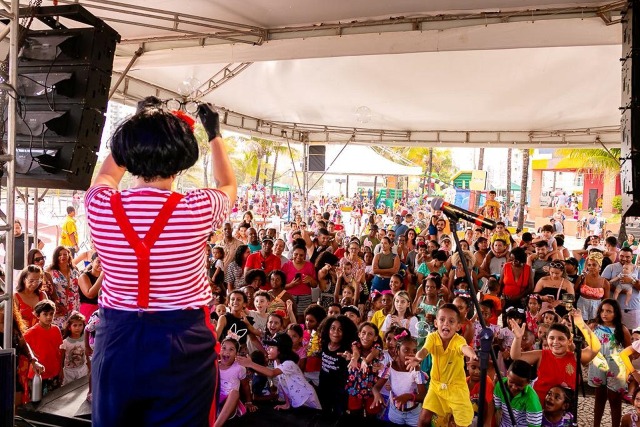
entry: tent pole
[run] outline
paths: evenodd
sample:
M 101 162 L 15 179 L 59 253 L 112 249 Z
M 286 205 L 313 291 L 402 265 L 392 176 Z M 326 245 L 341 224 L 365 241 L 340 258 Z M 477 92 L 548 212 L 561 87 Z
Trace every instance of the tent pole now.
M 308 183 L 309 175 L 309 142 L 307 135 L 303 140 L 303 190 L 302 188 L 303 214 L 306 221 L 308 203 L 309 181 Z
M 377 195 L 377 181 L 378 175 L 374 176 L 374 184 L 373 195 L 373 199 L 374 211 L 377 213 L 376 199 Z
M 349 197 L 349 175 L 346 175 L 346 187 L 345 194 L 347 200 Z

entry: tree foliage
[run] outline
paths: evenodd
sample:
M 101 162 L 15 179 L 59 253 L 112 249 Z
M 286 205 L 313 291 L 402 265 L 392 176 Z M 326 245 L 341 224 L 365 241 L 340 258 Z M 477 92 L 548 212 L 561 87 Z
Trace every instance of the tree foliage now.
M 581 161 L 582 166 L 578 171 L 582 173 L 589 172 L 596 174 L 603 174 L 609 177 L 620 173 L 620 163 L 619 159 L 621 154 L 621 148 L 615 148 L 606 149 L 602 148 L 590 148 L 588 149 L 563 149 L 559 150 L 559 154 L 569 159 Z
M 389 150 L 376 150 L 377 153 L 395 162 L 404 159 L 413 166 L 419 166 L 423 168 L 425 175 L 429 170 L 429 147 L 390 147 Z M 454 165 L 451 151 L 449 149 L 433 148 L 433 153 L 431 169 L 433 177 L 449 183 L 458 170 Z

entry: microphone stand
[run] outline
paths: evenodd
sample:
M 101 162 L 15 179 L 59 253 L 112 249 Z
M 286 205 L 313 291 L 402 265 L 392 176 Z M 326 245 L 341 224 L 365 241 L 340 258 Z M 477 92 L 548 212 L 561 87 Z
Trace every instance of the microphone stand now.
M 580 383 L 582 379 L 582 371 L 581 356 L 584 343 L 584 339 L 581 332 L 576 327 L 572 316 L 569 316 L 571 322 L 573 337 L 573 342 L 575 346 L 576 364 L 576 369 L 575 392 L 573 401 L 571 403 L 571 411 L 573 414 L 572 426 L 577 427 L 578 425 L 578 400 L 579 394 L 578 392 Z M 566 307 L 568 311 L 574 309 L 573 305 L 567 302 Z M 584 381 L 583 383 L 583 395 L 584 393 Z
M 478 315 L 478 319 L 482 327 L 481 334 L 481 344 L 479 353 L 480 369 L 480 386 L 478 408 L 478 426 L 482 426 L 484 421 L 486 392 L 486 382 L 489 358 L 490 356 L 497 373 L 499 369 L 496 356 L 492 347 L 493 335 L 493 331 L 487 327 L 486 323 L 481 314 L 480 305 L 477 296 L 477 289 L 474 287 L 470 268 L 463 255 L 463 251 L 460 246 L 460 240 L 457 234 L 458 217 L 453 215 L 448 214 L 453 232 L 453 237 L 456 244 L 456 251 L 459 255 L 464 270 L 472 301 Z M 516 426 L 516 420 L 511 405 L 509 393 L 500 373 L 499 381 L 501 391 L 503 395 L 512 425 Z

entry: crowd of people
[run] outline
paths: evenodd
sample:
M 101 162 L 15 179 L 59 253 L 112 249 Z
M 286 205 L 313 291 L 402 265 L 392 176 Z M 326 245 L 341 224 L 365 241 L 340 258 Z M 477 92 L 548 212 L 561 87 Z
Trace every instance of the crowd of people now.
M 85 203 L 95 251 L 72 258 L 72 247 L 56 247 L 48 264 L 41 249 L 30 250 L 27 264 L 18 277 L 13 309 L 15 346 L 18 350 L 17 404 L 29 401 L 30 379 L 41 374 L 46 392 L 90 373 L 94 425 L 108 426 L 136 420 L 136 425 L 173 425 L 170 420 L 180 419 L 179 425 L 220 425 L 270 405 L 279 411 L 304 407 L 317 411 L 320 417 L 415 426 L 572 426 L 577 372 L 588 364 L 586 383 L 595 388 L 594 426 L 600 426 L 608 402 L 613 427 L 635 425 L 640 415 L 640 271 L 636 264 L 637 241 L 632 237 L 620 244 L 615 237 L 587 236 L 583 249 L 569 251 L 556 227 L 548 223 L 537 232 L 511 233 L 502 221 L 492 230 L 470 227 L 455 231 L 443 211 L 427 211 L 407 201 L 394 208 L 392 224 L 387 224 L 373 212 L 359 211 L 358 224 L 349 234 L 329 198 L 314 213 L 298 211 L 282 229 L 261 226 L 250 210 L 243 213 L 238 223 L 226 222 L 235 198 L 235 183 L 221 142 L 217 113 L 202 105 L 197 113 L 210 138 L 216 164 L 218 190 L 204 189 L 181 195 L 170 192 L 173 179 L 198 153 L 185 119 L 163 111 L 153 99 L 115 132 L 111 153 L 87 194 Z M 477 354 L 483 337 L 482 322 L 490 328 L 498 363 L 487 371 L 484 419 L 476 419 L 482 374 Z M 500 219 L 500 206 L 491 192 L 481 212 L 489 218 Z M 139 178 L 133 189 L 116 191 L 125 169 Z M 577 333 L 585 340 L 578 361 L 573 340 Z M 635 405 L 634 413 L 622 416 L 623 399 Z M 176 144 L 157 147 L 168 134 Z M 461 252 L 457 250 L 453 233 L 459 233 Z M 134 141 L 148 141 L 143 147 L 131 148 Z M 474 310 L 473 298 L 479 299 L 480 312 Z M 513 410 L 514 423 L 507 409 L 507 400 Z

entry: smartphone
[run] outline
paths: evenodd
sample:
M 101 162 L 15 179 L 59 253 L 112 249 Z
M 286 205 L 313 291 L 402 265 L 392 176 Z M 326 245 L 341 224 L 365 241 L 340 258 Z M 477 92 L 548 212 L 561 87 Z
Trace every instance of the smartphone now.
M 296 273 L 295 276 L 295 280 L 301 280 L 302 276 L 302 274 L 300 273 Z

